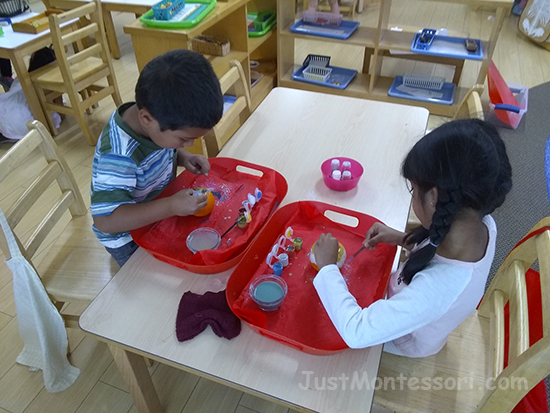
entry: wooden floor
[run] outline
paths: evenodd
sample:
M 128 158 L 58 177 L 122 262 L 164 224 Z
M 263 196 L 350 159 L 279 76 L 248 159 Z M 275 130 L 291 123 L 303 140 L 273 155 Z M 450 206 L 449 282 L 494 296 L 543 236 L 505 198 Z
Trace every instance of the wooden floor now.
M 50 394 L 44 389 L 41 372 L 32 373 L 14 361 L 23 347 L 19 337 L 12 290 L 12 276 L 0 255 L 0 380 L 0 412 L 50 413 L 97 412 L 119 413 L 135 412 L 132 402 L 106 346 L 76 331 L 70 331 L 71 362 L 81 369 L 81 375 L 74 385 L 62 393 Z M 166 366 L 155 363 L 150 369 L 165 412 L 212 413 L 290 412 L 286 408 Z M 505 23 L 495 54 L 494 61 L 506 80 L 530 87 L 550 80 L 550 52 L 536 46 L 522 37 L 516 27 L 518 18 L 512 15 Z M 473 38 L 488 30 L 485 23 L 491 19 L 492 11 L 484 10 L 474 13 L 466 6 L 417 1 L 395 0 L 390 23 L 422 27 L 442 27 L 470 33 Z M 94 148 L 87 145 L 74 120 L 68 117 L 62 124 L 62 134 L 57 140 L 89 204 L 89 186 Z M 113 62 L 124 101 L 133 100 L 135 83 L 138 74 L 130 38 L 122 32 L 122 26 L 135 18 L 131 14 L 115 14 L 122 58 Z M 362 54 L 342 46 L 328 51 L 325 43 L 300 41 L 296 53 L 299 62 L 307 53 L 319 53 L 333 55 L 332 63 L 339 66 L 360 68 L 362 63 L 359 58 Z M 20 167 L 20 176 L 0 186 L 0 201 L 4 207 L 25 188 L 25 167 Z M 114 109 L 113 103 L 105 100 L 89 119 L 93 130 L 98 134 Z M 378 6 L 374 4 L 368 6 L 358 18 L 366 22 L 372 22 Z M 475 81 L 475 67 L 465 67 L 464 84 Z M 446 120 L 432 115 L 429 122 L 432 127 Z M 418 64 L 412 71 L 435 71 Z M 11 144 L 1 144 L 0 157 L 9 148 Z M 33 4 L 33 10 L 41 10 L 42 4 Z M 385 69 L 391 72 L 395 65 L 390 63 Z M 446 68 L 436 68 L 437 73 L 445 73 Z M 41 255 L 48 253 L 46 247 Z

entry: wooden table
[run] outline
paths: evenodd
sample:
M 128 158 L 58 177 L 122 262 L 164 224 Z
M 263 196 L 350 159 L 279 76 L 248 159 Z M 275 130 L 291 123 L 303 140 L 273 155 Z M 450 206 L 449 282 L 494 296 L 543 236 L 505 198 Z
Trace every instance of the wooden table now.
M 230 341 L 218 338 L 208 329 L 190 341 L 179 343 L 175 335 L 175 319 L 180 297 L 188 290 L 198 293 L 223 290 L 231 271 L 210 275 L 194 274 L 159 261 L 140 248 L 84 312 L 80 319 L 81 329 L 108 344 L 139 412 L 158 412 L 162 410 L 143 359 L 140 354 L 181 369 L 297 409 L 326 412 L 364 412 L 370 410 L 374 392 L 373 388 L 349 389 L 354 374 L 361 378 L 364 371 L 370 380 L 375 380 L 381 355 L 382 345 L 360 350 L 349 350 L 328 356 L 313 356 L 263 337 L 244 325 L 240 335 Z M 373 215 L 395 228 L 404 230 L 411 198 L 400 172 L 400 165 L 407 151 L 424 133 L 428 117 L 427 109 L 289 89 L 275 88 L 223 149 L 219 156 L 233 157 L 277 169 L 288 181 L 289 190 L 283 204 L 301 200 L 319 200 Z M 349 192 L 334 192 L 325 187 L 321 179 L 320 164 L 326 159 L 336 155 L 353 157 L 363 164 L 365 172 L 357 188 Z M 313 378 L 343 377 L 350 379 L 347 386 L 336 391 L 314 389 Z M 311 379 L 310 388 L 304 390 L 308 374 Z
M 48 123 L 33 85 L 25 62 L 24 57 L 44 47 L 49 46 L 52 42 L 49 30 L 44 31 L 37 34 L 31 34 L 18 32 L 14 32 L 11 26 L 3 26 L 4 35 L 0 37 L 0 57 L 10 59 L 21 85 L 32 114 L 34 118 L 42 123 L 47 127 Z M 18 22 L 38 14 L 39 13 L 27 12 L 11 18 L 12 22 Z M 66 23 L 67 29 L 74 21 Z M 50 131 L 52 134 L 58 131 Z

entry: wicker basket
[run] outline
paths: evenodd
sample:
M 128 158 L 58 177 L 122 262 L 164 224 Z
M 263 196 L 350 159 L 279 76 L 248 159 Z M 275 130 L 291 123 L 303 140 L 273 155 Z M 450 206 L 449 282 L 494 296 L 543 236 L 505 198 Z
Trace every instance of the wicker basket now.
M 18 15 L 31 9 L 27 0 L 0 0 L 0 17 L 10 17 Z
M 200 53 L 220 56 L 224 56 L 229 53 L 230 49 L 230 44 L 229 40 L 224 38 L 214 36 L 200 35 L 191 40 L 193 50 Z

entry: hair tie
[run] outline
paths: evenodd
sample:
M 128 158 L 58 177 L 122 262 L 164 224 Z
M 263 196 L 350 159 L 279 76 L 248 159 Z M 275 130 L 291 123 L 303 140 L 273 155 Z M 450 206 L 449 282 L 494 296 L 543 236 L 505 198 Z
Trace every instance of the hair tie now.
M 437 248 L 439 245 L 438 243 L 434 243 L 430 238 L 429 244 L 432 246 Z

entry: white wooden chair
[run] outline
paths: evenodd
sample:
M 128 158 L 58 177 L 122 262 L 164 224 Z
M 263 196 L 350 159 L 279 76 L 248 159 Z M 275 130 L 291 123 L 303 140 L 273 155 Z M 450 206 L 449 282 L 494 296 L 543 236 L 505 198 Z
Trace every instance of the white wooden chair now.
M 227 93 L 236 97 L 236 100 L 227 111 L 219 122 L 204 138 L 207 153 L 209 157 L 216 156 L 223 146 L 251 114 L 251 100 L 249 88 L 242 66 L 238 61 L 232 60 L 229 64 L 230 68 L 220 79 L 221 90 L 224 95 Z
M 550 373 L 550 218 L 544 218 L 527 234 L 532 236 L 513 249 L 498 270 L 477 311 L 467 319 L 451 334 L 445 347 L 436 355 L 424 358 L 409 358 L 383 353 L 379 374 L 381 388 L 375 392 L 374 403 L 397 412 L 456 412 L 509 413 L 526 394 Z M 538 258 L 540 273 L 540 284 L 542 292 L 542 315 L 529 312 L 525 273 Z M 542 319 L 543 337 L 530 346 L 529 316 L 534 320 Z M 505 324 L 504 308 L 509 301 L 509 348 L 508 365 L 504 369 Z M 406 379 L 401 388 L 398 380 L 399 376 Z M 391 388 L 392 378 L 396 388 Z
M 86 139 L 91 146 L 96 144 L 98 137 L 90 129 L 84 112 L 93 107 L 102 99 L 111 96 L 116 106 L 122 105 L 122 101 L 112 65 L 108 46 L 106 41 L 100 0 L 93 1 L 60 14 L 50 14 L 49 21 L 57 61 L 31 72 L 31 77 L 45 113 L 51 130 L 55 130 L 50 112 L 54 111 L 75 116 Z M 60 25 L 74 19 L 80 19 L 81 27 L 68 33 L 63 34 Z M 68 57 L 65 47 L 73 43 L 82 44 L 78 52 Z M 65 92 L 69 98 L 69 105 L 53 101 Z M 95 43 L 87 41 L 89 37 L 94 37 Z M 106 79 L 106 86 L 99 81 Z M 82 100 L 78 94 L 82 94 Z
M 1 205 L 10 227 L 14 233 L 22 254 L 38 273 L 52 301 L 60 312 L 65 302 L 91 301 L 107 283 L 119 268 L 95 237 L 91 228 L 92 220 L 72 173 L 59 151 L 55 142 L 44 126 L 36 120 L 28 124 L 30 132 L 15 144 L 0 160 L 0 183 L 13 182 L 21 173 L 21 165 L 26 165 L 34 173 L 26 190 L 10 205 L 11 200 L 3 200 Z M 0 248 L 6 259 L 11 258 L 4 234 L 0 230 Z M 77 316 L 62 314 L 67 327 L 78 328 Z

